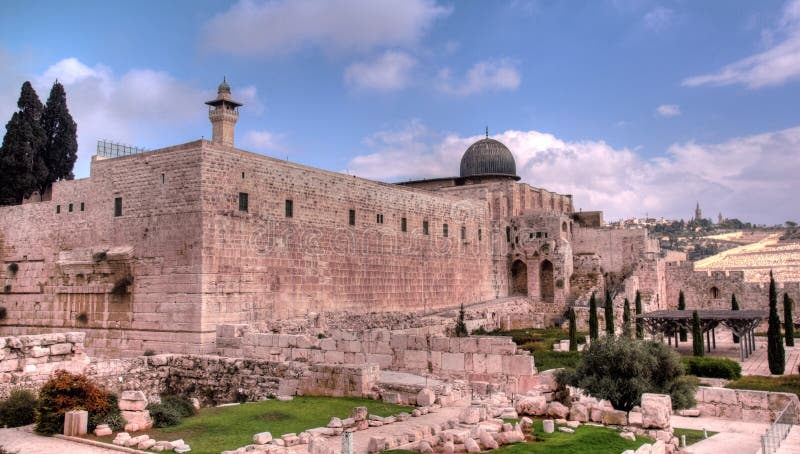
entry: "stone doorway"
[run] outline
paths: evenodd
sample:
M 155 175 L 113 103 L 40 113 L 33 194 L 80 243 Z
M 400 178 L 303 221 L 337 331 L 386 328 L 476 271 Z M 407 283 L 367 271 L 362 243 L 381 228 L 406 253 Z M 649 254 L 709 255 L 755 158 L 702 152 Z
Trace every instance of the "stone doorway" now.
M 511 270 L 511 295 L 528 295 L 527 266 L 522 260 L 516 260 L 512 263 Z
M 541 262 L 539 278 L 541 300 L 546 303 L 554 303 L 554 298 L 555 287 L 554 284 L 554 270 L 552 262 L 545 260 Z

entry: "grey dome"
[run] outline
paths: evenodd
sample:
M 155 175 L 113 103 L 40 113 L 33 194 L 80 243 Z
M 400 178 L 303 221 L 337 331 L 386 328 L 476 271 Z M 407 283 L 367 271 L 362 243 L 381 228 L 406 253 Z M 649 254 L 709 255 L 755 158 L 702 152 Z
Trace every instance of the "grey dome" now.
M 460 177 L 482 176 L 508 176 L 517 178 L 515 162 L 513 155 L 507 147 L 499 141 L 490 138 L 486 138 L 473 143 L 466 151 L 461 159 L 460 168 Z

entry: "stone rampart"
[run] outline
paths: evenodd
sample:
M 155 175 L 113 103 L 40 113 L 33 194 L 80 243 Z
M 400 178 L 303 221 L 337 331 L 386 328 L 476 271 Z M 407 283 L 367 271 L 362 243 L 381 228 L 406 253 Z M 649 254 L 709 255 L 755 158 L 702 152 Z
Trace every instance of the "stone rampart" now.
M 526 351 L 519 350 L 510 337 L 488 336 L 475 336 L 460 338 L 393 333 L 387 330 L 373 330 L 361 334 L 345 331 L 334 331 L 331 337 L 319 338 L 306 335 L 297 335 L 247 332 L 243 325 L 219 325 L 217 341 L 219 353 L 224 356 L 268 359 L 272 361 L 297 361 L 312 364 L 378 364 L 381 369 L 442 377 L 493 382 L 508 390 L 519 392 L 527 390 L 535 374 L 533 357 Z
M 38 384 L 48 379 L 55 370 L 62 369 L 74 372 L 82 372 L 87 366 L 90 360 L 84 352 L 84 342 L 85 334 L 78 332 L 0 337 L 0 398 L 7 397 L 8 393 L 13 387 L 36 388 Z
M 800 408 L 800 403 L 796 394 L 790 393 L 743 390 L 714 387 L 701 387 L 696 392 L 697 408 L 702 416 L 711 416 L 726 419 L 748 421 L 774 421 L 790 401 L 795 401 L 795 408 Z

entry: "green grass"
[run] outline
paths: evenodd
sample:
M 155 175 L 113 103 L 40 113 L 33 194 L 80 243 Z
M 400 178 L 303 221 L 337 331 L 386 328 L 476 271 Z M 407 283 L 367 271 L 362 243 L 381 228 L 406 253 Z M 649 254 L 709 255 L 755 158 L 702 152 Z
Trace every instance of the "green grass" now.
M 786 375 L 777 377 L 763 376 L 744 376 L 737 380 L 727 384 L 725 387 L 735 389 L 745 389 L 767 391 L 795 393 L 800 397 L 800 375 Z
M 582 354 L 581 352 L 542 351 L 533 353 L 535 366 L 539 372 L 552 369 L 561 368 L 576 368 Z
M 487 332 L 480 329 L 473 331 L 472 335 L 485 335 L 508 336 L 512 337 L 513 341 L 521 348 L 533 352 L 552 351 L 553 344 L 568 338 L 568 332 L 559 328 L 534 328 L 511 330 L 504 331 L 498 330 Z M 578 331 L 577 336 L 580 344 L 588 333 Z
M 681 435 L 685 435 L 686 439 L 686 445 L 689 446 L 700 441 L 704 439 L 702 430 L 689 429 L 681 428 L 674 428 L 674 435 L 680 439 Z M 708 437 L 714 436 L 718 432 L 708 431 L 707 432 Z
M 311 428 L 325 426 L 332 416 L 344 418 L 349 416 L 354 406 L 366 406 L 370 414 L 387 416 L 410 410 L 411 408 L 367 399 L 352 398 L 304 397 L 296 397 L 291 401 L 285 402 L 273 400 L 227 407 L 214 407 L 201 409 L 197 416 L 187 418 L 178 426 L 138 432 L 134 435 L 146 434 L 155 439 L 168 441 L 180 438 L 190 445 L 194 454 L 216 454 L 224 450 L 232 450 L 252 443 L 252 436 L 257 433 L 268 431 L 276 438 L 286 433 L 298 433 Z M 114 437 L 103 437 L 101 441 L 110 441 Z

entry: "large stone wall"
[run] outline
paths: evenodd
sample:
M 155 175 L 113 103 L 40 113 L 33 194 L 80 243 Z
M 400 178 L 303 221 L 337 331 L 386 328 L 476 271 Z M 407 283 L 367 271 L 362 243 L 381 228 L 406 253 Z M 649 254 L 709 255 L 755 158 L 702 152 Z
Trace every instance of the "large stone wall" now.
M 763 310 L 768 310 L 769 304 L 769 282 L 754 282 L 746 280 L 743 271 L 695 271 L 693 262 L 671 262 L 666 264 L 665 272 L 667 305 L 671 308 L 676 308 L 680 291 L 684 292 L 688 309 L 730 309 L 732 293 L 736 295 L 740 309 Z M 782 300 L 783 293 L 787 293 L 793 298 L 796 306 L 800 301 L 800 282 L 777 282 L 780 304 Z M 716 299 L 714 293 L 712 289 L 716 289 Z M 778 312 L 782 317 L 782 309 Z
M 247 327 L 240 325 L 219 325 L 217 343 L 220 354 L 224 356 L 267 359 L 274 361 L 298 361 L 313 364 L 377 364 L 382 369 L 425 375 L 490 382 L 514 392 L 523 392 L 533 384 L 535 373 L 533 357 L 526 351 L 518 350 L 511 338 L 494 336 L 455 338 L 439 336 L 422 336 L 393 333 L 387 330 L 372 330 L 359 335 L 344 331 L 333 332 L 331 337 L 321 339 L 306 335 L 296 335 L 248 332 Z
M 788 393 L 730 389 L 715 387 L 704 387 L 700 386 L 696 393 L 697 404 L 695 408 L 699 410 L 701 416 L 710 416 L 726 419 L 746 421 L 774 421 L 790 401 L 794 401 L 795 408 L 800 408 L 800 402 L 796 394 Z

